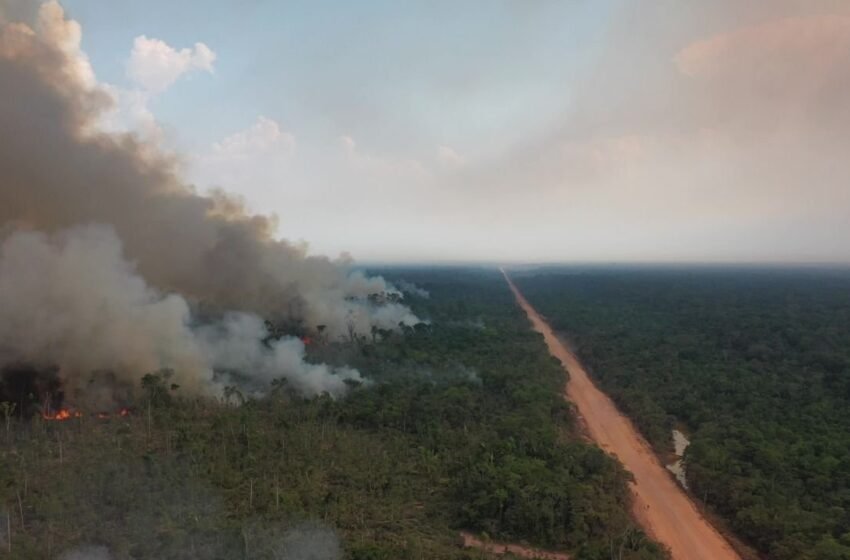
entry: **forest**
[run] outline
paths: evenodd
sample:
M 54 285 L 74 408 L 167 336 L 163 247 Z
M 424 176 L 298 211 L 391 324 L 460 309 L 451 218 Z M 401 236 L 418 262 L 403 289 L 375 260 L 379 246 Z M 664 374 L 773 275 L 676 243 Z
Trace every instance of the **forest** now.
M 684 429 L 692 441 L 684 456 L 691 493 L 740 537 L 772 560 L 837 560 L 850 558 L 850 271 L 815 267 L 791 269 L 769 268 L 551 267 L 513 272 L 513 277 L 528 299 L 573 346 L 597 382 L 632 420 L 661 455 L 670 453 L 672 428 Z
M 576 559 L 652 560 L 667 555 L 631 521 L 627 474 L 617 462 L 580 437 L 569 404 L 562 399 L 565 374 L 526 319 L 497 270 L 459 268 L 377 270 L 389 280 L 410 287 L 404 299 L 426 323 L 393 331 L 374 329 L 370 336 L 333 341 L 318 336 L 308 347 L 308 360 L 355 366 L 368 382 L 352 383 L 347 397 L 300 398 L 284 381 L 275 382 L 266 397 L 251 397 L 229 387 L 218 400 L 187 397 L 169 378 L 169 372 L 151 372 L 139 381 L 135 399 L 126 415 L 72 417 L 63 421 L 46 420 L 37 414 L 22 414 L 37 394 L 0 403 L 3 424 L 0 451 L 0 557 L 34 559 L 336 559 L 365 560 L 485 558 L 484 552 L 461 548 L 457 531 L 466 529 L 486 538 L 527 543 L 568 552 Z M 706 470 L 706 487 L 723 483 Z

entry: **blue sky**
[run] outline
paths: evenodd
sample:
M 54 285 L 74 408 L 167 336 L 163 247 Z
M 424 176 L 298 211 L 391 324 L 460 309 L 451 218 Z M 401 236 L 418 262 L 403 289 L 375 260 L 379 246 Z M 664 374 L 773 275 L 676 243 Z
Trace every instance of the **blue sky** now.
M 636 3 L 619 0 L 365 1 L 276 2 L 65 0 L 61 3 L 82 28 L 82 46 L 100 82 L 113 91 L 119 106 L 108 127 L 133 130 L 181 156 L 188 179 L 202 190 L 219 186 L 243 196 L 251 210 L 279 215 L 281 236 L 310 242 L 311 251 L 333 255 L 347 251 L 364 260 L 660 261 L 849 261 L 850 249 L 841 240 L 850 237 L 850 173 L 842 163 L 850 137 L 850 4 L 837 0 L 733 0 Z
M 261 113 L 309 136 L 354 134 L 375 148 L 413 151 L 434 143 L 454 143 L 478 147 L 481 134 L 498 134 L 505 128 L 541 126 L 547 116 L 564 110 L 570 99 L 570 87 L 604 32 L 608 8 L 605 2 L 579 3 L 530 1 L 478 2 L 227 2 L 102 2 L 90 0 L 68 0 L 63 3 L 70 16 L 80 21 L 84 29 L 83 45 L 100 79 L 116 85 L 126 81 L 125 64 L 134 38 L 140 35 L 158 38 L 179 49 L 201 40 L 216 52 L 215 75 L 188 76 L 153 104 L 158 118 L 177 129 L 178 135 L 188 143 L 207 143 L 248 125 Z M 533 107 L 539 119 L 529 119 L 529 107 Z

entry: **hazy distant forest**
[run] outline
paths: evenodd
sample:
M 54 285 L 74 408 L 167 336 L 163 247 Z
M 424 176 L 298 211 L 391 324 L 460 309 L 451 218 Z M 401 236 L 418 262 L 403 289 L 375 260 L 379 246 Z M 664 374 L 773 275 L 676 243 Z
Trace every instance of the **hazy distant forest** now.
M 482 558 L 484 554 L 459 547 L 458 530 L 571 551 L 576 559 L 660 559 L 665 554 L 636 527 L 628 515 L 627 475 L 615 460 L 578 438 L 569 407 L 561 398 L 565 375 L 517 306 L 502 277 L 495 270 L 417 269 L 380 271 L 390 280 L 405 280 L 419 286 L 405 297 L 417 314 L 430 322 L 396 332 L 373 330 L 372 335 L 343 342 L 313 341 L 308 359 L 355 366 L 370 382 L 353 388 L 345 398 L 300 398 L 284 383 L 277 383 L 268 397 L 251 400 L 232 388 L 221 401 L 185 399 L 164 372 L 152 372 L 141 381 L 131 415 L 104 419 L 88 416 L 57 422 L 32 414 L 35 394 L 4 403 L 0 468 L 0 556 L 31 559 L 117 558 L 332 559 L 372 560 Z M 758 381 L 765 400 L 757 410 L 768 409 L 755 424 L 752 413 L 706 424 L 713 411 L 696 407 L 700 394 L 689 397 L 689 416 L 677 409 L 664 414 L 662 394 L 647 388 L 641 394 L 653 411 L 642 424 L 660 447 L 672 413 L 695 430 L 696 442 L 690 456 L 695 486 L 723 511 L 742 511 L 725 484 L 748 488 L 736 498 L 755 502 L 738 525 L 758 531 L 775 530 L 767 521 L 787 512 L 791 538 L 807 543 L 821 538 L 813 533 L 828 517 L 835 535 L 847 514 L 834 515 L 846 501 L 846 481 L 831 478 L 846 465 L 847 424 L 829 407 L 819 411 L 818 424 L 802 425 L 796 420 L 803 411 L 771 408 L 780 397 Z M 601 371 L 612 363 L 605 385 L 619 384 L 620 361 L 639 363 L 643 355 L 629 356 L 625 345 L 642 344 L 642 329 L 622 339 L 623 348 L 599 339 L 599 351 L 616 350 L 604 364 L 589 344 L 584 351 Z M 595 302 L 573 304 L 570 296 L 548 297 L 548 286 L 527 280 L 536 301 L 576 307 L 575 323 L 558 323 L 570 331 L 592 333 L 606 324 L 586 322 Z M 824 361 L 811 366 L 830 370 L 817 382 L 821 392 L 842 386 L 843 356 L 811 354 Z M 796 439 L 806 454 L 794 459 L 786 445 L 759 444 L 769 428 Z M 743 340 L 744 352 L 757 352 L 760 362 L 743 362 L 761 368 L 772 355 L 773 336 L 765 341 Z M 777 474 L 773 480 L 754 475 L 742 449 L 758 449 L 757 461 L 768 461 Z M 792 391 L 786 398 L 804 400 L 809 390 L 797 376 L 779 389 Z M 803 505 L 778 512 L 775 505 L 805 501 L 819 506 L 811 515 Z M 697 367 L 703 354 L 661 358 Z M 716 444 L 716 437 L 733 428 L 742 443 Z M 812 471 L 811 480 L 800 480 L 798 467 Z M 795 342 L 803 360 L 807 335 Z M 734 476 L 717 470 L 735 461 Z M 753 310 L 761 322 L 771 306 Z M 819 333 L 838 336 L 835 331 L 818 323 Z M 719 396 L 709 382 L 705 391 Z M 782 370 L 769 373 L 781 380 Z
M 661 453 L 670 452 L 670 429 L 679 425 L 693 440 L 685 455 L 688 481 L 693 492 L 740 536 L 769 558 L 777 560 L 837 560 L 850 558 L 850 272 L 834 270 L 762 270 L 554 269 L 514 274 L 515 281 L 534 306 L 571 341 L 599 384 L 637 424 L 645 436 Z

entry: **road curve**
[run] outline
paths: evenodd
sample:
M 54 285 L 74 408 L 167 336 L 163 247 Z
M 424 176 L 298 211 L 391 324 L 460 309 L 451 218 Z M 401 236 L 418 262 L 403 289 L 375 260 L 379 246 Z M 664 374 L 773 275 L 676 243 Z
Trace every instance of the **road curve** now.
M 689 498 L 660 463 L 648 444 L 626 417 L 619 412 L 613 402 L 595 386 L 574 354 L 556 337 L 551 328 L 527 301 L 510 279 L 506 272 L 502 271 L 520 306 L 527 314 L 535 330 L 543 335 L 550 353 L 561 361 L 570 376 L 565 390 L 567 398 L 576 405 L 591 437 L 599 446 L 617 458 L 635 478 L 630 485 L 634 500 L 634 514 L 640 524 L 657 541 L 668 547 L 674 560 L 741 560 L 739 556 L 725 539 L 699 512 Z

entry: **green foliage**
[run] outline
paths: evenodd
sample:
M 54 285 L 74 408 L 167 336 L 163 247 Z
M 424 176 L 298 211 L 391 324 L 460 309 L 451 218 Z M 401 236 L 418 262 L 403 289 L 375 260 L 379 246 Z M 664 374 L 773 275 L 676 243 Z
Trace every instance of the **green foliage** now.
M 845 271 L 813 270 L 618 270 L 584 269 L 524 274 L 515 279 L 525 294 L 558 330 L 568 334 L 601 386 L 631 418 L 661 453 L 670 450 L 670 429 L 678 422 L 690 431 L 692 443 L 686 454 L 688 481 L 693 492 L 727 520 L 734 531 L 772 560 L 850 558 L 850 300 L 850 275 Z
M 163 370 L 157 372 L 144 375 L 141 380 L 141 386 L 143 390 L 145 400 L 148 405 L 155 407 L 166 407 L 172 404 L 172 397 L 168 389 L 176 390 L 180 386 L 169 383 L 170 378 L 173 376 L 174 372 L 170 370 Z
M 347 558 L 361 560 L 482 558 L 482 553 L 459 548 L 457 530 L 464 529 L 573 551 L 577 559 L 609 559 L 612 550 L 621 551 L 623 559 L 657 559 L 665 556 L 630 520 L 626 473 L 607 454 L 577 439 L 568 406 L 561 400 L 564 373 L 515 304 L 502 278 L 494 271 L 449 269 L 385 271 L 386 276 L 410 279 L 430 292 L 430 298 L 412 297 L 415 311 L 431 323 L 397 332 L 377 330 L 365 338 L 313 344 L 308 349 L 308 359 L 358 367 L 370 383 L 352 387 L 346 399 L 299 398 L 285 382 L 275 383 L 268 397 L 253 399 L 228 386 L 220 401 L 188 399 L 169 383 L 169 371 L 143 377 L 142 398 L 131 417 L 100 420 L 86 416 L 65 422 L 17 421 L 0 455 L 0 510 L 14 510 L 20 492 L 23 515 L 13 518 L 13 549 L 20 558 L 51 558 L 72 547 L 86 544 L 107 545 L 117 558 L 280 558 L 289 531 L 309 521 L 339 534 Z

